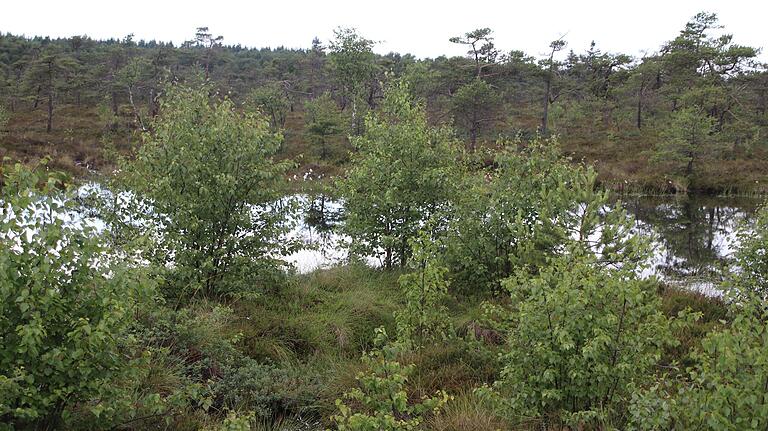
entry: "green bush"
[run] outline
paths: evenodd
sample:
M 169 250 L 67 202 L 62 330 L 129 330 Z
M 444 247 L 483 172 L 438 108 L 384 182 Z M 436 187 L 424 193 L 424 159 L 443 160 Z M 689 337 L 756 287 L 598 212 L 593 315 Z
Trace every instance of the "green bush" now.
M 229 99 L 211 100 L 208 87 L 192 88 L 172 84 L 166 88 L 160 112 L 151 129 L 142 136 L 143 142 L 134 159 L 123 163 L 119 184 L 131 190 L 127 204 L 114 209 L 130 212 L 126 217 L 112 217 L 113 226 L 128 228 L 123 234 L 132 238 L 145 235 L 155 242 L 155 246 L 142 248 L 145 257 L 162 268 L 174 268 L 166 275 L 171 296 L 188 297 L 199 291 L 208 296 L 253 291 L 260 280 L 272 282 L 279 273 L 275 268 L 281 264 L 275 257 L 289 251 L 294 244 L 283 237 L 287 230 L 285 216 L 289 206 L 280 202 L 286 164 L 272 159 L 283 137 L 272 131 L 262 114 L 239 113 Z M 122 222 L 127 218 L 134 222 L 129 226 Z
M 496 400 L 515 417 L 534 417 L 546 424 L 554 425 L 563 423 L 575 428 L 600 428 L 621 425 L 633 384 L 646 381 L 653 376 L 653 368 L 661 357 L 663 347 L 672 341 L 670 322 L 659 310 L 659 302 L 653 284 L 635 279 L 627 272 L 615 272 L 600 268 L 591 257 L 575 254 L 568 257 L 553 259 L 534 276 L 522 272 L 505 283 L 516 302 L 511 316 L 514 324 L 508 336 L 508 349 L 502 358 L 504 367 L 492 393 Z
M 456 143 L 447 129 L 429 127 L 424 107 L 413 101 L 405 84 L 401 82 L 391 85 L 386 92 L 381 113 L 367 117 L 364 135 L 352 139 L 354 146 L 359 150 L 353 157 L 353 164 L 339 185 L 345 202 L 345 231 L 351 238 L 351 251 L 355 254 L 380 258 L 384 267 L 405 266 L 410 257 L 409 239 L 415 237 L 421 225 L 445 206 L 450 196 L 456 163 Z
M 750 303 L 739 311 L 729 327 L 712 333 L 703 341 L 701 350 L 693 354 L 696 364 L 688 369 L 686 379 L 677 382 L 664 376 L 658 384 L 635 395 L 630 409 L 633 428 L 640 430 L 694 429 L 709 430 L 752 430 L 765 429 L 768 424 L 768 333 L 766 326 L 768 314 L 762 301 Z
M 447 308 L 443 303 L 448 294 L 448 283 L 446 279 L 447 268 L 440 265 L 437 244 L 422 231 L 418 237 L 410 241 L 413 256 L 409 264 L 413 272 L 400 276 L 399 281 L 405 300 L 405 306 L 394 313 L 397 329 L 397 341 L 408 347 L 419 348 L 428 343 L 443 341 L 451 335 L 451 323 Z
M 437 413 L 450 398 L 445 392 L 439 391 L 431 398 L 425 398 L 416 403 L 410 403 L 405 386 L 409 376 L 413 371 L 413 366 L 403 366 L 398 361 L 399 348 L 394 345 L 386 345 L 386 333 L 381 327 L 377 332 L 377 348 L 363 355 L 363 360 L 368 370 L 357 375 L 358 387 L 344 394 L 345 401 L 337 400 L 336 404 L 339 412 L 331 418 L 339 431 L 401 431 L 418 429 L 423 421 L 423 416 Z
M 283 412 L 296 406 L 296 400 L 292 400 L 290 394 L 292 381 L 288 372 L 273 365 L 259 363 L 253 360 L 246 360 L 245 362 L 232 367 L 228 367 L 223 370 L 223 377 L 215 383 L 213 391 L 222 404 L 230 408 L 244 409 L 255 413 L 258 417 L 267 418 L 278 412 Z
M 99 416 L 117 396 L 111 382 L 126 370 L 128 362 L 120 350 L 126 328 L 139 296 L 145 296 L 148 285 L 140 282 L 124 267 L 116 263 L 117 256 L 104 249 L 99 235 L 88 223 L 67 221 L 72 202 L 68 193 L 60 191 L 62 184 L 58 178 L 17 166 L 4 171 L 0 212 L 0 422 L 21 427 L 61 427 L 73 407 L 83 403 L 81 407 L 92 415 Z
M 608 193 L 597 189 L 597 175 L 592 169 L 573 165 L 562 157 L 556 141 L 536 139 L 524 145 L 518 141 L 498 143 L 503 147 L 494 155 L 492 167 L 465 176 L 451 208 L 451 226 L 447 233 L 446 260 L 456 287 L 470 291 L 486 291 L 500 288 L 500 282 L 523 266 L 545 266 L 547 257 L 561 253 L 567 244 L 577 244 L 594 255 L 605 265 L 634 266 L 643 259 L 646 248 L 641 239 L 632 233 L 633 221 L 619 205 L 611 206 Z

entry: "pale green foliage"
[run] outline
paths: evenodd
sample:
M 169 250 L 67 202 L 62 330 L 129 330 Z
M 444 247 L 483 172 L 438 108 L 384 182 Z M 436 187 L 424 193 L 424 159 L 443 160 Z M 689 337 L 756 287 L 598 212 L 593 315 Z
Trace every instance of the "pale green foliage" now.
M 464 288 L 498 288 L 500 280 L 511 275 L 519 267 L 544 265 L 547 257 L 567 250 L 566 245 L 576 246 L 595 256 L 602 265 L 636 266 L 647 254 L 647 244 L 631 232 L 633 221 L 618 204 L 612 206 L 607 192 L 598 190 L 596 186 L 597 174 L 592 169 L 573 165 L 562 158 L 556 141 L 536 139 L 520 150 L 521 142 L 507 142 L 494 158 L 494 165 L 486 170 L 465 176 L 452 206 L 452 225 L 448 232 L 447 262 L 458 285 Z
M 406 302 L 405 306 L 394 314 L 397 327 L 397 341 L 405 346 L 419 348 L 430 342 L 445 340 L 450 334 L 450 319 L 447 309 L 443 303 L 448 294 L 447 268 L 440 264 L 438 246 L 426 233 L 422 232 L 417 238 L 411 241 L 411 247 L 414 253 L 409 265 L 412 272 L 403 275 L 398 279 Z
M 657 385 L 635 396 L 631 408 L 634 429 L 645 430 L 748 430 L 762 430 L 768 426 L 768 329 L 766 325 L 768 313 L 762 300 L 752 299 L 737 313 L 730 327 L 712 333 L 703 340 L 701 350 L 693 355 L 696 362 L 688 371 L 688 379 L 680 382 L 679 387 Z
M 201 290 L 209 296 L 251 289 L 258 278 L 271 274 L 274 266 L 279 265 L 274 257 L 284 252 L 292 244 L 280 240 L 287 228 L 284 222 L 285 206 L 278 202 L 286 164 L 275 162 L 272 157 L 279 147 L 282 137 L 270 131 L 268 121 L 260 114 L 239 113 L 229 99 L 210 100 L 208 87 L 194 89 L 172 84 L 166 89 L 159 116 L 153 124 L 152 131 L 143 135 L 143 144 L 139 149 L 134 160 L 124 163 L 122 182 L 132 191 L 136 201 L 150 205 L 152 210 L 136 211 L 129 215 L 135 221 L 145 219 L 141 234 L 156 228 L 158 232 L 152 238 L 158 243 L 145 254 L 148 259 L 162 267 L 173 265 L 168 281 L 175 294 L 189 294 Z
M 378 328 L 376 336 L 377 348 L 363 355 L 363 360 L 368 370 L 357 375 L 358 387 L 346 393 L 343 399 L 354 402 L 355 409 L 342 400 L 335 401 L 339 413 L 331 417 L 339 431 L 400 431 L 420 429 L 424 415 L 437 414 L 450 398 L 445 392 L 439 391 L 431 398 L 424 398 L 418 403 L 409 403 L 405 387 L 408 377 L 413 371 L 414 365 L 403 366 L 398 360 L 399 348 L 393 344 L 387 344 L 387 335 L 383 328 Z
M 255 415 L 251 412 L 246 413 L 244 414 L 231 410 L 227 412 L 227 416 L 217 431 L 251 431 L 251 424 L 254 420 Z
M 702 158 L 712 154 L 714 150 L 712 147 L 714 127 L 714 120 L 701 110 L 693 108 L 687 108 L 672 112 L 669 121 L 662 130 L 662 139 L 656 147 L 653 160 L 667 166 L 674 178 L 688 186 L 694 173 L 696 162 Z
M 404 266 L 410 258 L 409 240 L 415 237 L 421 225 L 446 206 L 451 193 L 456 166 L 456 145 L 448 130 L 429 127 L 423 106 L 413 101 L 405 84 L 399 81 L 387 90 L 381 113 L 367 117 L 365 134 L 352 140 L 358 151 L 353 157 L 355 162 L 340 186 L 345 202 L 346 217 L 345 231 L 352 238 L 351 251 L 360 255 L 371 255 L 381 259 L 385 267 Z
M 285 126 L 286 117 L 290 109 L 290 102 L 286 95 L 286 91 L 280 83 L 268 83 L 254 89 L 248 96 L 248 104 L 256 108 L 268 118 L 271 130 L 276 132 Z
M 118 350 L 130 313 L 143 286 L 126 269 L 112 262 L 113 258 L 103 246 L 98 234 L 85 223 L 66 222 L 66 213 L 73 210 L 71 194 L 61 191 L 62 183 L 58 178 L 17 166 L 7 168 L 2 181 L 0 216 L 0 422 L 35 427 L 58 427 L 68 408 L 87 401 L 82 408 L 98 417 L 116 396 L 110 381 L 121 373 L 127 363 Z
M 757 214 L 754 225 L 743 226 L 739 231 L 738 236 L 740 245 L 735 255 L 737 270 L 732 274 L 727 287 L 734 300 L 743 300 L 752 296 L 756 296 L 763 299 L 768 299 L 768 206 L 764 206 Z
M 369 89 L 374 82 L 374 78 L 378 68 L 372 48 L 376 43 L 358 34 L 356 28 L 340 28 L 334 29 L 334 38 L 329 44 L 330 51 L 328 57 L 330 68 L 341 86 L 345 103 L 349 102 L 356 114 L 358 101 L 366 97 Z
M 631 384 L 646 380 L 661 357 L 662 348 L 673 341 L 669 322 L 659 309 L 659 300 L 653 283 L 635 279 L 630 272 L 606 270 L 595 263 L 593 258 L 575 252 L 567 257 L 554 258 L 534 276 L 522 271 L 505 282 L 505 287 L 511 292 L 515 305 L 511 315 L 513 325 L 507 336 L 508 342 L 507 352 L 502 356 L 504 367 L 492 393 L 495 399 L 513 415 L 536 418 L 549 425 L 563 423 L 576 428 L 586 427 L 592 429 L 621 424 L 623 407 L 629 402 Z
M 305 130 L 310 142 L 319 149 L 321 159 L 326 159 L 329 155 L 329 140 L 339 136 L 344 130 L 344 120 L 335 102 L 328 92 L 317 98 L 306 102 L 305 107 L 306 112 L 305 119 Z

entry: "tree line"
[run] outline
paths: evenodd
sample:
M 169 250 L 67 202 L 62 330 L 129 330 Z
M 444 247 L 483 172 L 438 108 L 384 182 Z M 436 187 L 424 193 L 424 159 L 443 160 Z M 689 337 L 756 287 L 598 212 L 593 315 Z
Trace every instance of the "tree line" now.
M 273 129 L 284 128 L 291 112 L 300 112 L 304 122 L 290 125 L 313 147 L 312 156 L 322 161 L 344 159 L 346 136 L 362 134 L 366 112 L 381 106 L 385 82 L 405 78 L 413 94 L 425 100 L 430 124 L 450 124 L 471 151 L 479 145 L 491 145 L 500 137 L 562 135 L 568 152 L 592 160 L 618 160 L 614 169 L 626 173 L 644 169 L 652 173 L 646 182 L 666 190 L 713 189 L 727 187 L 708 178 L 708 173 L 731 161 L 734 170 L 739 161 L 765 158 L 768 117 L 768 71 L 757 60 L 759 49 L 738 44 L 730 34 L 724 34 L 715 14 L 699 13 L 672 40 L 641 57 L 601 51 L 594 41 L 585 51 L 569 50 L 565 36 L 551 42 L 542 58 L 496 46 L 491 28 L 478 29 L 448 39 L 467 48 L 467 56 L 418 59 L 408 54 L 374 54 L 376 42 L 349 28 L 338 28 L 326 44 L 315 38 L 309 49 L 256 49 L 230 45 L 206 27 L 198 28 L 192 39 L 178 46 L 156 41 L 137 41 L 132 37 L 100 41 L 83 36 L 60 39 L 0 35 L 0 102 L 9 114 L 39 110 L 44 112 L 46 131 L 56 130 L 57 111 L 66 106 L 98 110 L 105 130 L 123 133 L 145 128 L 158 112 L 158 99 L 164 82 L 204 79 L 213 83 L 213 90 L 229 95 L 235 104 L 266 111 Z M 599 164 L 601 179 L 609 182 L 622 176 Z M 642 152 L 641 161 L 628 158 Z M 640 169 L 631 163 L 645 163 Z

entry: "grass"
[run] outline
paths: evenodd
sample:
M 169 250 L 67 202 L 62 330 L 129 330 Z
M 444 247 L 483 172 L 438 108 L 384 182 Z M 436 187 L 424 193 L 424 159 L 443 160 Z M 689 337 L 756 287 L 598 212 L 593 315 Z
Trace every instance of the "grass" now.
M 665 194 L 679 192 L 736 195 L 768 195 L 768 151 L 761 147 L 752 150 L 732 149 L 725 158 L 714 160 L 701 160 L 689 185 L 665 174 L 660 165 L 650 161 L 650 155 L 660 138 L 650 125 L 639 131 L 630 126 L 612 124 L 587 127 L 576 125 L 554 131 L 562 134 L 560 141 L 564 152 L 578 163 L 584 162 L 593 165 L 599 174 L 598 180 L 602 186 L 620 193 Z M 126 155 L 137 140 L 132 114 L 126 105 L 121 108 L 116 127 L 108 128 L 95 107 L 63 105 L 56 107 L 53 132 L 49 133 L 45 130 L 46 115 L 44 109 L 14 113 L 9 124 L 9 132 L 0 138 L 0 156 L 32 163 L 44 157 L 51 157 L 51 168 L 81 176 L 92 170 L 107 171 L 113 166 L 105 151 L 109 146 Z M 319 150 L 309 143 L 304 134 L 304 115 L 302 106 L 297 105 L 295 110 L 288 114 L 285 125 L 283 150 L 277 156 L 281 159 L 292 160 L 297 164 L 288 174 L 294 191 L 306 191 L 315 187 L 299 180 L 306 177 L 326 181 L 343 174 L 349 162 L 349 155 L 353 148 L 345 137 L 339 136 L 329 143 L 330 154 L 324 159 L 320 157 Z M 527 107 L 519 114 L 513 114 L 505 124 L 503 132 L 509 135 L 514 130 L 531 131 L 538 127 L 538 115 L 532 116 L 533 108 Z
M 120 383 L 130 389 L 131 399 L 128 404 L 136 416 L 150 418 L 125 424 L 116 429 L 142 429 L 219 430 L 231 407 L 244 415 L 255 407 L 247 402 L 234 406 L 222 404 L 221 389 L 229 393 L 262 384 L 261 373 L 242 375 L 249 383 L 237 381 L 246 361 L 274 366 L 283 376 L 268 393 L 256 396 L 277 395 L 272 416 L 256 418 L 252 429 L 265 431 L 322 430 L 331 425 L 328 421 L 336 409 L 334 401 L 356 385 L 355 375 L 363 370 L 360 354 L 371 347 L 375 327 L 383 326 L 394 334 L 393 312 L 403 305 L 397 281 L 399 273 L 354 264 L 292 275 L 277 293 L 239 299 L 224 305 L 210 300 L 200 300 L 181 310 L 160 309 L 147 313 L 136 326 L 137 338 L 152 346 L 152 352 L 138 373 Z M 413 402 L 443 389 L 453 396 L 440 414 L 426 417 L 425 430 L 452 431 L 532 430 L 541 424 L 517 420 L 513 424 L 474 390 L 479 387 L 493 384 L 502 369 L 497 356 L 504 350 L 502 333 L 500 344 L 472 336 L 471 329 L 482 323 L 481 306 L 484 300 L 509 305 L 509 298 L 468 297 L 450 299 L 446 304 L 459 336 L 448 341 L 434 343 L 404 354 L 400 363 L 416 365 L 407 382 L 408 395 Z M 727 316 L 725 304 L 718 299 L 692 292 L 660 286 L 661 311 L 671 317 L 688 308 L 703 315 L 698 322 L 675 333 L 681 344 L 665 352 L 664 363 L 690 364 L 690 354 L 707 334 L 718 327 Z M 211 407 L 206 411 L 194 403 L 156 417 L 151 415 L 151 406 L 143 405 L 142 396 L 155 393 L 168 398 L 194 384 L 211 385 Z M 218 381 L 226 381 L 225 387 L 215 386 Z
M 513 429 L 511 424 L 499 416 L 489 404 L 472 392 L 458 392 L 454 395 L 454 399 L 448 402 L 443 412 L 430 418 L 426 424 L 426 428 L 433 431 L 492 431 Z

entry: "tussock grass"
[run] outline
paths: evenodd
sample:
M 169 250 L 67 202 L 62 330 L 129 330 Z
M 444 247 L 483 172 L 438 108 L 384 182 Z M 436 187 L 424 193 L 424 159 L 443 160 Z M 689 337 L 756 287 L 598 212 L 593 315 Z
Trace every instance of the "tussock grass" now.
M 441 414 L 432 416 L 426 424 L 426 428 L 433 431 L 492 431 L 516 429 L 497 414 L 490 405 L 472 392 L 463 392 L 455 395 L 453 400 L 449 401 Z

